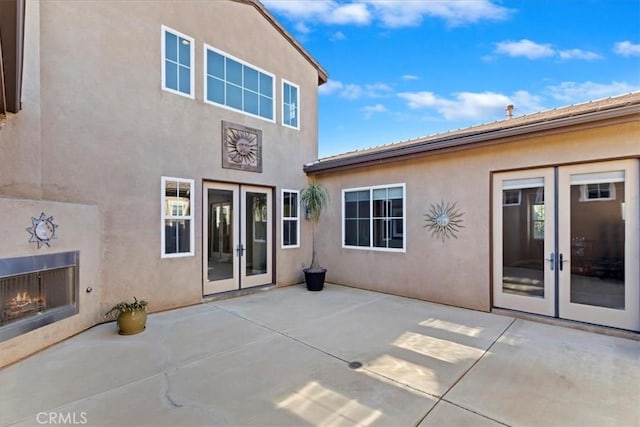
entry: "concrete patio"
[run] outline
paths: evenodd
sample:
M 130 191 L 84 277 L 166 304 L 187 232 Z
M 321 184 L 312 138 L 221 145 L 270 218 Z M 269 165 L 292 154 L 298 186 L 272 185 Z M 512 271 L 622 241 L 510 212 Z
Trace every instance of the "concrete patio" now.
M 132 336 L 119 336 L 114 323 L 100 325 L 0 371 L 0 425 L 5 426 L 31 426 L 53 424 L 100 426 L 370 426 L 640 426 L 640 341 L 610 336 L 333 285 L 328 285 L 323 292 L 311 293 L 302 286 L 293 286 L 151 315 L 145 333 Z M 363 366 L 353 369 L 349 362 L 360 362 Z

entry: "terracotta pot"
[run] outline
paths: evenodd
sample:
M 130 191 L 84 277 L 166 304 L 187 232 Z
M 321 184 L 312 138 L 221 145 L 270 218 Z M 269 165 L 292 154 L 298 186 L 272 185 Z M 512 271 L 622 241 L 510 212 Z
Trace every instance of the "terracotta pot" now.
M 146 310 L 142 309 L 130 311 L 124 311 L 120 313 L 117 319 L 117 323 L 119 328 L 119 334 L 124 335 L 131 335 L 139 333 L 144 331 L 146 324 L 147 315 Z

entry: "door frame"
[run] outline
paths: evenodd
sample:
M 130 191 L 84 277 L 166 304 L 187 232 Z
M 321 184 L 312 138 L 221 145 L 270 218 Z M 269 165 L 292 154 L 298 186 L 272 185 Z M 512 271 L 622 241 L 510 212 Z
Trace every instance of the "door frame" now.
M 549 167 L 506 172 L 497 172 L 492 175 L 492 268 L 492 285 L 491 289 L 492 305 L 527 312 L 549 316 L 554 316 L 556 309 L 556 294 L 554 284 L 555 266 L 550 257 L 544 262 L 544 274 L 543 297 L 523 296 L 501 292 L 503 287 L 503 200 L 502 195 L 503 188 L 502 184 L 504 180 L 529 180 L 542 178 L 544 182 L 543 186 L 545 194 L 545 219 L 544 248 L 543 253 L 545 257 L 555 252 L 555 220 L 554 216 L 555 208 L 554 189 L 554 168 Z
M 640 159 L 634 158 L 617 160 L 605 160 L 545 166 L 514 170 L 492 171 L 490 175 L 491 202 L 490 217 L 491 243 L 491 275 L 490 298 L 492 307 L 509 309 L 565 319 L 631 330 L 640 331 L 640 265 L 633 260 L 640 259 Z M 570 303 L 570 253 L 570 229 L 567 225 L 570 211 L 567 192 L 570 188 L 570 174 L 606 172 L 621 169 L 625 172 L 625 309 L 621 310 L 575 303 Z M 548 276 L 549 270 L 553 264 L 551 292 L 547 292 L 548 287 L 545 282 L 545 299 L 548 294 L 553 302 L 533 304 L 529 301 L 525 303 L 527 297 L 514 298 L 501 292 L 503 260 L 502 243 L 502 183 L 504 179 L 518 179 L 538 174 L 543 174 L 545 170 L 553 171 L 552 192 L 547 195 L 547 184 L 545 179 L 545 207 L 547 211 L 547 200 L 553 200 L 554 206 L 552 212 L 545 211 L 545 244 L 547 237 L 547 214 L 553 214 L 552 226 L 553 230 L 554 262 L 545 262 L 545 281 Z M 560 272 L 559 265 L 559 254 L 563 254 L 564 268 Z M 545 257 L 549 254 L 545 247 Z
M 201 258 L 202 264 L 202 296 L 207 296 L 227 292 L 231 292 L 257 286 L 270 285 L 274 283 L 275 271 L 275 246 L 273 238 L 275 225 L 274 188 L 270 186 L 264 186 L 232 182 L 208 180 L 202 180 L 202 254 Z M 233 205 L 231 222 L 232 226 L 232 278 L 213 281 L 208 280 L 209 256 L 208 238 L 209 234 L 209 200 L 208 193 L 209 189 L 232 191 L 232 201 Z M 245 223 L 246 219 L 246 212 L 244 200 L 247 191 L 260 192 L 267 194 L 267 216 L 265 249 L 267 254 L 266 261 L 266 273 L 253 276 L 246 274 L 246 258 L 247 236 Z M 238 256 L 238 247 L 240 243 L 244 249 L 241 257 Z
M 559 294 L 559 307 L 558 316 L 561 318 L 632 330 L 640 330 L 640 269 L 639 265 L 640 255 L 640 194 L 639 166 L 640 162 L 632 160 L 613 161 L 564 166 L 558 169 L 558 210 L 565 212 L 559 218 L 558 253 L 562 255 L 567 268 L 558 268 L 559 280 L 558 284 Z M 624 249 L 625 263 L 624 281 L 625 309 L 616 309 L 593 305 L 580 304 L 571 302 L 571 238 L 569 222 L 570 208 L 571 175 L 576 174 L 609 172 L 623 170 L 625 187 L 624 193 L 625 235 L 625 245 Z

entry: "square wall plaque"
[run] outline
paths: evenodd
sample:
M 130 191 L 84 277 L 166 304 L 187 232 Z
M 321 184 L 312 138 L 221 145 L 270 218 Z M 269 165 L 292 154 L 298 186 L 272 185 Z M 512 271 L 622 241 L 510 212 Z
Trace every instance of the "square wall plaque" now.
M 262 173 L 262 131 L 233 123 L 222 121 L 222 167 Z

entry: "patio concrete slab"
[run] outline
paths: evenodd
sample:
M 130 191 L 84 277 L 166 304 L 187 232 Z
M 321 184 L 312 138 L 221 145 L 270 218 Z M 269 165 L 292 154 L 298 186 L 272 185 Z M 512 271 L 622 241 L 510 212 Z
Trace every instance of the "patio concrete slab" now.
M 115 323 L 100 325 L 0 371 L 0 426 L 35 426 L 54 417 L 90 426 L 234 425 L 241 426 L 373 425 L 382 426 L 493 425 L 639 425 L 640 385 L 636 379 L 640 377 L 640 342 L 596 334 L 328 284 L 323 292 L 311 293 L 299 285 L 150 315 L 146 332 L 131 336 L 117 336 Z M 360 361 L 364 366 L 350 370 L 350 361 Z
M 508 425 L 527 426 L 555 425 L 570 426 L 640 426 L 640 342 L 631 340 L 607 336 L 545 324 L 517 320 L 480 361 L 461 380 L 444 398 L 448 401 L 482 414 L 489 414 L 492 418 Z
M 477 427 L 499 427 L 504 425 L 500 423 L 468 410 L 454 405 L 442 399 L 435 408 L 419 425 L 419 427 L 466 427 L 470 426 Z

